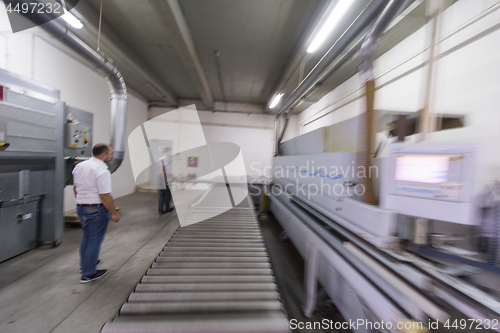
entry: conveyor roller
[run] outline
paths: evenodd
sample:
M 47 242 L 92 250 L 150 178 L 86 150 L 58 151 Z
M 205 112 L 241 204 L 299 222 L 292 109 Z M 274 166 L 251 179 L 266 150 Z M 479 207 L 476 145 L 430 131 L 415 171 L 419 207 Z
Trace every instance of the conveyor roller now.
M 271 332 L 282 333 L 290 331 L 274 281 L 271 267 L 258 222 L 253 209 L 240 209 L 236 208 L 213 218 L 178 229 L 126 302 L 121 308 L 117 317 L 103 327 L 101 333 L 144 333 L 191 332 L 244 333 Z M 197 211 L 193 218 L 205 216 L 203 212 Z

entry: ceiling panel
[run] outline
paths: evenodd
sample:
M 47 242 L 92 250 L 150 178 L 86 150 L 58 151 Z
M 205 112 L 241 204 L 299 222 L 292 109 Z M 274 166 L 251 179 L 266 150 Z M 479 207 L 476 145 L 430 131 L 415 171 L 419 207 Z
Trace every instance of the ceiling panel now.
M 226 101 L 237 102 L 265 103 L 295 45 L 319 1 L 315 0 L 213 0 L 209 1 L 197 0 L 181 0 L 181 5 L 199 55 L 206 72 L 216 100 L 221 101 L 222 97 L 214 51 L 220 51 L 220 70 L 222 75 Z
M 294 50 L 299 54 L 284 81 L 279 85 L 285 92 L 285 97 L 290 94 L 364 8 L 369 4 L 370 0 L 356 0 L 321 47 L 313 54 L 305 54 L 304 48 L 297 49 L 299 39 L 305 42 L 306 47 L 309 42 L 305 32 L 318 18 L 318 14 L 328 7 L 330 0 L 178 0 L 192 40 L 214 97 L 215 101 L 266 104 L 273 93 Z M 170 16 L 154 8 L 166 8 L 152 4 L 165 4 L 167 0 L 104 0 L 103 5 L 103 34 L 114 36 L 117 45 L 126 45 L 124 52 L 130 52 L 130 58 L 141 68 L 153 74 L 161 87 L 172 92 L 176 98 L 200 100 L 200 94 L 190 78 L 188 70 L 184 67 L 186 59 L 179 59 L 178 46 L 165 29 L 164 20 Z M 425 1 L 384 35 L 377 53 L 378 57 L 426 23 Z M 299 112 L 357 73 L 357 60 L 352 60 L 331 76 L 302 104 L 294 108 L 294 113 Z M 147 84 L 130 62 L 114 59 L 127 83 L 150 101 L 160 101 L 162 96 Z M 87 4 L 92 7 L 94 24 L 98 16 L 101 0 L 86 0 Z M 215 51 L 221 51 L 216 62 Z
M 150 70 L 165 84 L 165 88 L 169 90 L 179 98 L 192 99 L 199 99 L 199 96 L 188 75 L 182 63 L 173 48 L 156 12 L 149 1 L 125 0 L 107 0 L 103 2 L 103 21 L 105 21 L 107 26 L 112 27 L 113 31 L 130 49 L 134 53 L 141 58 L 142 62 Z M 99 12 L 100 0 L 89 0 L 90 4 L 97 13 Z M 106 35 L 106 30 L 103 29 L 102 33 Z M 152 90 L 148 85 L 147 90 Z M 144 97 L 151 98 L 150 95 Z
M 144 61 L 146 63 L 152 67 L 156 74 L 177 97 L 185 99 L 199 99 L 198 93 L 188 76 L 186 71 L 173 48 L 165 45 L 143 45 L 139 47 L 135 47 L 135 51 Z
M 103 18 L 121 38 L 125 42 L 130 43 L 162 45 L 170 45 L 163 29 L 159 29 L 159 23 L 155 11 L 148 1 L 138 0 L 103 0 Z M 92 7 L 97 13 L 99 12 L 101 0 L 87 0 Z M 104 35 L 107 32 L 103 31 Z

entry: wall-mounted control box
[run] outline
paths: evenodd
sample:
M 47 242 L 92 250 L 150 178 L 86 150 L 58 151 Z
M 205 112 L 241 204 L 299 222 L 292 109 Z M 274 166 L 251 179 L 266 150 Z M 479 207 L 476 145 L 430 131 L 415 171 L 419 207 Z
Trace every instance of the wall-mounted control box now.
M 90 137 L 91 133 L 89 127 L 78 124 L 67 123 L 67 148 L 84 148 L 88 147 L 89 143 L 91 142 Z

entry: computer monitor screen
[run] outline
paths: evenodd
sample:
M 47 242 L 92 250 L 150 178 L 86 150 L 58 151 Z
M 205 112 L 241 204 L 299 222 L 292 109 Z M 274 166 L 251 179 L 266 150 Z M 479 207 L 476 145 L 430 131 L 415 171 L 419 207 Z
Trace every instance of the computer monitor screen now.
M 464 173 L 467 170 L 464 164 L 466 155 L 462 154 L 445 155 L 443 154 L 412 154 L 404 153 L 397 155 L 395 159 L 394 176 L 394 194 L 440 200 L 457 202 L 467 200 L 466 194 L 468 185 Z
M 439 183 L 444 183 L 448 181 L 448 176 L 450 157 L 446 156 L 418 155 L 405 155 L 396 159 L 395 179 L 399 181 L 404 181 L 424 183 L 430 183 L 434 184 Z

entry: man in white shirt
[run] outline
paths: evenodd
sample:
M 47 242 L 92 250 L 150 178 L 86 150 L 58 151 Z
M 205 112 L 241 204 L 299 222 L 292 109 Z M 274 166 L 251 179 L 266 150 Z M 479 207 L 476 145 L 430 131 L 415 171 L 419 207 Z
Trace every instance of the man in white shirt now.
M 73 171 L 73 180 L 77 206 L 77 212 L 82 226 L 83 234 L 80 246 L 80 262 L 82 277 L 79 283 L 86 283 L 97 279 L 105 275 L 108 270 L 96 270 L 100 250 L 107 228 L 110 217 L 115 224 L 121 219 L 116 209 L 111 194 L 111 174 L 106 164 L 109 162 L 113 154 L 112 148 L 106 144 L 100 143 L 93 146 L 93 157 L 76 165 Z

